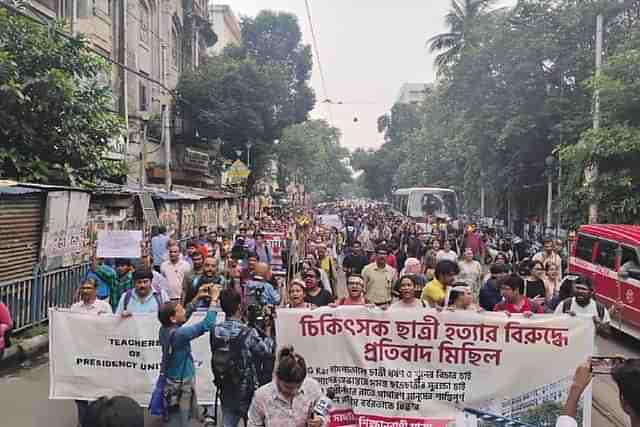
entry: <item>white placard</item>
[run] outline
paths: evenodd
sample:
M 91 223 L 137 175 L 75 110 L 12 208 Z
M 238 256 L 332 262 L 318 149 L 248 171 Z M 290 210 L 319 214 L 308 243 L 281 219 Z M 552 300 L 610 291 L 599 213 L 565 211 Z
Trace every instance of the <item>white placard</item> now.
M 155 314 L 137 314 L 129 318 L 112 315 L 97 315 L 71 312 L 67 310 L 49 309 L 50 367 L 50 399 L 94 400 L 102 396 L 124 395 L 131 397 L 144 407 L 148 405 L 153 387 L 158 376 L 162 357 L 158 339 L 160 324 Z M 212 379 L 209 332 L 191 342 L 192 352 L 196 369 L 196 392 L 199 404 L 213 404 L 216 390 Z M 195 324 L 204 318 L 205 312 L 195 312 L 187 325 Z M 218 313 L 216 324 L 224 321 L 224 313 Z
M 141 252 L 142 231 L 110 231 L 104 230 L 98 232 L 97 247 L 97 257 L 102 258 L 141 258 Z

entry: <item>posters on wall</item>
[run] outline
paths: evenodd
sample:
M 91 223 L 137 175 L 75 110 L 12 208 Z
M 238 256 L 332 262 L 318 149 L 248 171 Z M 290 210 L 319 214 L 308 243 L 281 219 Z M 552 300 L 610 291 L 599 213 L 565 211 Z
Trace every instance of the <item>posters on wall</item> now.
M 87 227 L 87 221 L 90 199 L 90 193 L 77 191 L 49 191 L 47 195 L 47 201 L 44 224 L 44 230 L 42 238 L 42 258 L 44 269 L 48 271 L 80 263 L 83 259 L 85 250 L 88 250 Z

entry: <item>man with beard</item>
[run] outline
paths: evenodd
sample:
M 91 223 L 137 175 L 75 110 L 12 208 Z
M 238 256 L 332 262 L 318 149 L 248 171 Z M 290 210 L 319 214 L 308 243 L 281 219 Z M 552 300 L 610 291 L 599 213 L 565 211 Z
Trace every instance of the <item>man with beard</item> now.
M 592 281 L 587 277 L 579 276 L 574 285 L 575 296 L 567 298 L 560 303 L 556 308 L 555 313 L 557 314 L 566 313 L 574 316 L 593 319 L 595 326 L 596 333 L 606 336 L 611 333 L 610 322 L 610 314 L 606 307 L 594 299 Z M 613 315 L 616 311 L 616 307 L 614 306 L 611 311 Z
M 222 279 L 217 270 L 218 264 L 217 260 L 213 257 L 207 257 L 203 262 L 201 257 L 196 256 L 194 259 L 194 271 L 187 275 L 185 277 L 183 284 L 183 305 L 185 306 L 192 302 L 201 287 L 205 284 L 222 284 Z M 200 267 L 197 272 L 196 266 Z
M 397 273 L 395 269 L 387 264 L 388 250 L 384 247 L 379 247 L 374 262 L 366 266 L 362 271 L 362 275 L 365 285 L 365 294 L 367 301 L 378 306 L 386 306 L 392 303 L 392 289 L 397 277 Z
M 133 314 L 153 313 L 157 313 L 163 303 L 168 300 L 168 296 L 154 292 L 151 285 L 153 276 L 150 270 L 137 270 L 133 275 L 134 288 L 129 290 L 122 294 L 115 313 L 124 317 L 129 317 Z

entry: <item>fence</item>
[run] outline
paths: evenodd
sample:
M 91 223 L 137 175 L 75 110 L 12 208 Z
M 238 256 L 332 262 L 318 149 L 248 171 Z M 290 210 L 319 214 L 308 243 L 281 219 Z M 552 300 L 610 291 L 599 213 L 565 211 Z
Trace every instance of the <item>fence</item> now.
M 34 270 L 34 274 L 29 278 L 15 280 L 0 284 L 0 300 L 6 304 L 12 316 L 14 323 L 14 331 L 18 331 L 47 320 L 49 307 L 68 307 L 74 302 L 80 282 L 89 269 L 89 264 L 87 263 L 44 273 L 40 273 L 38 265 Z

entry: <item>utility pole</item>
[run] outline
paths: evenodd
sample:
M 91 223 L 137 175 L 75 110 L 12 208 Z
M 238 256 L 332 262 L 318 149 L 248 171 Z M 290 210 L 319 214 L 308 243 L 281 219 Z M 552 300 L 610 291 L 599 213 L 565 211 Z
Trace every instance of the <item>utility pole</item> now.
M 247 149 L 247 167 L 250 168 L 250 151 L 253 145 L 249 140 L 246 145 Z
M 146 144 L 148 136 L 148 127 L 149 119 L 143 119 L 143 138 L 141 142 L 140 160 L 139 173 L 139 180 L 140 192 L 144 192 L 145 188 L 146 174 Z
M 595 64 L 595 74 L 597 80 L 600 76 L 602 67 L 604 27 L 604 18 L 602 14 L 598 14 L 596 21 L 596 41 Z M 598 177 L 598 165 L 594 160 L 585 167 L 585 184 L 592 190 L 595 183 Z M 596 132 L 600 127 L 600 89 L 596 86 L 594 93 L 593 122 L 593 128 Z M 598 222 L 598 205 L 597 201 L 593 200 L 589 203 L 588 216 L 588 223 L 593 224 Z
M 163 104 L 161 112 L 161 139 L 165 149 L 165 181 L 166 191 L 170 193 L 172 185 L 171 167 L 171 143 L 169 134 L 168 129 L 168 118 L 167 105 Z

